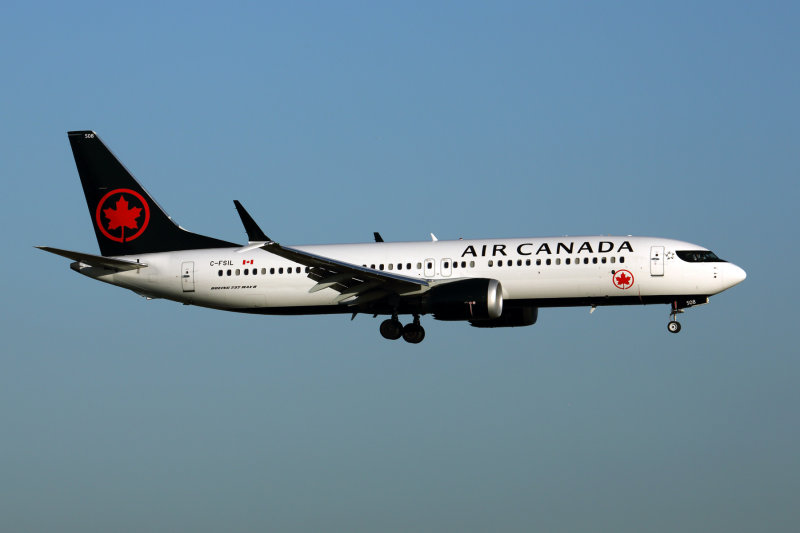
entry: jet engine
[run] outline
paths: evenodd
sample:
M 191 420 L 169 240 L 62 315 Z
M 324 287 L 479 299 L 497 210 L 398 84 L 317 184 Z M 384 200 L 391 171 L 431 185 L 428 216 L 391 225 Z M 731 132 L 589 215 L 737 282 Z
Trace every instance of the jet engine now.
M 503 310 L 502 286 L 496 279 L 476 278 L 455 281 L 433 287 L 427 294 L 427 306 L 435 319 L 442 320 L 487 320 L 501 317 Z

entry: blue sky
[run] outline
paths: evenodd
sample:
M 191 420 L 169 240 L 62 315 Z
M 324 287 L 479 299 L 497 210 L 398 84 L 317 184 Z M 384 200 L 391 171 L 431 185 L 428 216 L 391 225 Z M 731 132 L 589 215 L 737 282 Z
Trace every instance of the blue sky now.
M 321 531 L 587 531 L 713 531 L 794 530 L 798 521 L 799 459 L 796 265 L 800 65 L 796 3 L 493 3 L 180 3 L 14 3 L 1 10 L 0 171 L 5 189 L 0 214 L 7 251 L 2 264 L 2 355 L 0 359 L 0 517 L 8 531 Z M 33 249 L 34 244 L 98 251 L 65 132 L 93 128 L 181 226 L 231 241 L 246 240 L 231 200 L 240 199 L 269 235 L 288 244 L 368 241 L 376 230 L 388 240 L 471 237 L 612 234 L 656 235 L 697 242 L 748 270 L 747 282 L 682 315 L 682 333 L 669 335 L 665 307 L 542 310 L 535 327 L 487 331 L 426 319 L 427 339 L 417 347 L 382 340 L 372 317 L 251 317 L 151 301 L 75 275 L 65 261 Z

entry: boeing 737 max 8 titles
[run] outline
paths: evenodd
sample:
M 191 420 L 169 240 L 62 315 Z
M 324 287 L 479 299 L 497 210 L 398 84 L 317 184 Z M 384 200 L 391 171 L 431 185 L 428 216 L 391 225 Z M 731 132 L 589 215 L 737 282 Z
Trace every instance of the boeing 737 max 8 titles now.
M 702 247 L 673 239 L 625 236 L 598 236 L 465 240 L 385 243 L 378 233 L 371 243 L 285 246 L 268 237 L 238 201 L 234 202 L 248 236 L 248 244 L 241 245 L 189 232 L 176 225 L 92 131 L 73 131 L 68 134 L 101 253 L 97 255 L 48 247 L 40 249 L 74 260 L 70 268 L 88 277 L 128 289 L 148 298 L 163 298 L 187 304 L 246 313 L 295 315 L 336 313 L 386 315 L 379 329 L 384 338 L 419 343 L 426 336 L 419 317 L 430 314 L 438 320 L 465 321 L 478 328 L 527 326 L 535 323 L 541 307 L 665 304 L 670 306 L 669 332 L 681 330 L 676 315 L 745 280 L 745 271 Z M 398 320 L 401 314 L 414 317 L 405 326 Z

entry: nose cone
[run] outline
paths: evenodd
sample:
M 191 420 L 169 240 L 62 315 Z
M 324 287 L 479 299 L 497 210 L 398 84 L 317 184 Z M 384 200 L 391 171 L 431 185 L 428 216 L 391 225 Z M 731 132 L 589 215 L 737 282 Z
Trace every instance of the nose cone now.
M 740 283 L 746 279 L 746 272 L 741 268 L 733 264 L 728 264 L 727 269 L 724 276 L 724 280 L 728 287 L 732 287 Z

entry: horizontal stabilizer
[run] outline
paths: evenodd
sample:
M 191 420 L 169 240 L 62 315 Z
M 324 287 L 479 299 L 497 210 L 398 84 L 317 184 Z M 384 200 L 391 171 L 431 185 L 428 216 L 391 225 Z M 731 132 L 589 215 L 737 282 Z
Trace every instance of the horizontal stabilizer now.
M 36 246 L 38 249 L 95 267 L 104 267 L 123 271 L 139 269 L 147 267 L 147 264 L 128 260 L 117 259 L 79 252 L 66 250 L 43 246 Z

